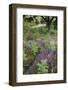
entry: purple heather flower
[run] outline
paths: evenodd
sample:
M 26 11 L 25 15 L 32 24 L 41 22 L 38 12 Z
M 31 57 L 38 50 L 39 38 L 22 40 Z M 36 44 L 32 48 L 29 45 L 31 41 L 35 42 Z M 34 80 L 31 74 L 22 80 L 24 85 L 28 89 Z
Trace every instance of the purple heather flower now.
M 48 56 L 49 52 L 46 50 L 44 51 L 39 54 L 38 53 L 37 59 L 40 60 L 46 60 L 44 59 L 48 58 Z

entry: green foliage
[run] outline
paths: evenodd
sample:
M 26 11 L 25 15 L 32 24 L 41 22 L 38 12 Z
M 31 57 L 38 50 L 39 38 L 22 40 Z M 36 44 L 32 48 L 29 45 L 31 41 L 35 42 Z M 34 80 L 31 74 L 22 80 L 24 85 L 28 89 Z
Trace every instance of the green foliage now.
M 23 37 L 24 41 L 23 39 L 24 43 L 24 56 L 23 54 L 24 58 L 23 62 L 24 64 L 23 63 L 24 69 L 24 71 L 25 73 L 28 68 L 32 63 L 35 59 L 35 57 L 36 57 L 38 53 L 42 51 L 42 52 L 46 49 L 50 50 L 51 51 L 56 50 L 57 46 L 57 17 L 47 16 L 43 16 L 43 19 L 42 16 L 25 15 L 23 17 Z M 37 73 L 48 73 L 48 66 L 46 60 L 42 60 L 42 62 L 39 62 L 37 65 Z M 43 41 L 45 45 L 44 45 L 45 47 L 44 48 L 42 47 L 43 45 L 38 44 L 38 40 Z M 33 28 L 31 27 L 39 25 L 42 24 L 46 24 L 46 26 Z M 53 20 L 49 23 L 51 25 L 47 25 L 47 22 L 51 21 L 49 20 Z M 50 26 L 50 30 L 48 30 L 48 26 Z
M 38 47 L 35 43 L 31 45 L 32 51 L 35 56 L 38 51 Z
M 51 40 L 50 42 L 47 42 L 47 48 L 52 51 L 55 51 L 57 46 L 55 42 Z
M 49 73 L 48 72 L 48 65 L 46 61 L 47 60 L 43 60 L 37 64 L 37 74 Z
M 24 58 L 23 63 L 25 72 L 29 66 L 33 61 L 36 56 L 36 55 L 38 51 L 38 47 L 35 41 L 30 40 L 28 41 L 25 40 L 24 43 L 24 56 L 23 54 Z
M 37 55 L 35 54 L 37 53 L 39 48 L 37 44 L 34 40 L 30 40 L 26 42 L 27 44 L 27 46 L 31 51 L 33 55 Z

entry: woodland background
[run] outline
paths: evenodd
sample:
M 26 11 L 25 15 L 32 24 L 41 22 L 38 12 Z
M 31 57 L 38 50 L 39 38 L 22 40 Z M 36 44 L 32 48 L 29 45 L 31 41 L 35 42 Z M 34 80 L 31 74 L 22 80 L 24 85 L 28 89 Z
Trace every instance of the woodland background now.
M 23 34 L 24 32 L 23 36 L 24 40 L 23 42 L 24 46 L 24 55 L 23 64 L 24 72 L 22 73 L 27 74 L 37 74 L 52 73 L 57 73 L 57 31 L 58 33 L 57 26 L 58 28 L 57 23 L 58 17 L 54 16 L 39 16 L 33 15 L 35 16 L 29 15 L 24 15 L 23 18 Z

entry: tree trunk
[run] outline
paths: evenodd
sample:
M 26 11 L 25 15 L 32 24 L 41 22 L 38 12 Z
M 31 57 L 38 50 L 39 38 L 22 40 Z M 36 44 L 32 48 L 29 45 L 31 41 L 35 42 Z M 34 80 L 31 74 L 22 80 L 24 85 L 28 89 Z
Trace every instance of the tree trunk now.
M 50 31 L 50 28 L 51 24 L 48 20 L 47 25 L 48 31 Z

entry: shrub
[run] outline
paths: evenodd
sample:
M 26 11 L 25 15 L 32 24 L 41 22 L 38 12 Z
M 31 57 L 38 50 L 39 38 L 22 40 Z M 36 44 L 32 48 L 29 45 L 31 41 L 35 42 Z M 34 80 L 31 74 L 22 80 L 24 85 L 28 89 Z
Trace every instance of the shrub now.
M 46 60 L 43 60 L 37 64 L 37 74 L 41 74 L 48 73 L 48 65 Z

